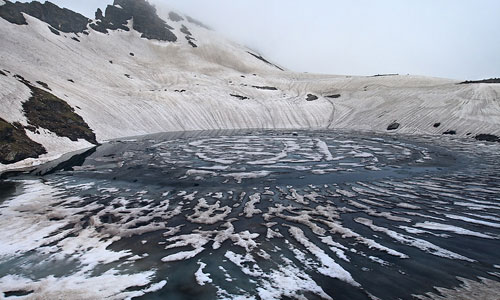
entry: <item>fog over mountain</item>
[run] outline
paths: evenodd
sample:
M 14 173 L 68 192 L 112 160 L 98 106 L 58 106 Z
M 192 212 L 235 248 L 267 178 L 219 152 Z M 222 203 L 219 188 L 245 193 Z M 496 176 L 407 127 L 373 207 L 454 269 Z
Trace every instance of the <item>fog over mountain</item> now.
M 223 35 L 263 53 L 268 57 L 294 71 L 329 74 L 370 75 L 385 73 L 394 73 L 433 76 L 457 79 L 474 79 L 500 77 L 500 60 L 496 57 L 500 51 L 500 35 L 496 32 L 500 25 L 500 2 L 493 0 L 470 1 L 466 0 L 416 1 L 380 0 L 332 1 L 242 0 L 238 1 L 224 0 L 205 1 L 201 0 L 154 0 L 159 9 L 172 8 L 202 20 Z M 55 0 L 54 3 L 74 9 L 92 18 L 96 7 L 103 8 L 112 1 L 89 1 Z

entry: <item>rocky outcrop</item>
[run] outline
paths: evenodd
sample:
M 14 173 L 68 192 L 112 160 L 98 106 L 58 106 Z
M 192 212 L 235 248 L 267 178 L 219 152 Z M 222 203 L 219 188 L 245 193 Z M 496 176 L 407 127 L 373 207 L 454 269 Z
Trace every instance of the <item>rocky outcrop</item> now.
M 94 133 L 85 122 L 82 117 L 75 113 L 74 109 L 63 100 L 50 93 L 32 85 L 25 81 L 23 82 L 31 89 L 32 95 L 29 100 L 23 103 L 23 108 L 29 124 L 36 128 L 44 128 L 62 137 L 66 137 L 73 141 L 80 139 L 84 139 L 93 144 L 97 144 L 96 137 Z
M 9 164 L 18 162 L 28 158 L 37 158 L 41 155 L 47 153 L 45 148 L 32 140 L 27 136 L 24 128 L 18 123 L 11 124 L 0 118 L 0 163 L 5 164 Z
M 172 31 L 174 29 L 157 15 L 155 7 L 146 1 L 144 0 L 115 0 L 113 5 L 108 5 L 104 15 L 100 9 L 96 13 L 97 22 L 90 25 L 94 30 L 105 33 L 109 30 L 117 30 L 119 29 L 127 31 L 129 30 L 128 23 L 130 19 L 132 22 L 133 29 L 141 33 L 143 38 L 174 42 L 178 39 Z
M 267 86 L 252 86 L 252 87 L 257 89 L 264 90 L 276 91 L 279 90 L 275 87 Z
M 272 63 L 261 56 L 248 51 L 246 52 L 259 60 L 263 61 L 263 62 L 276 68 L 282 71 L 284 71 L 285 70 L 280 67 Z
M 487 134 L 480 134 L 476 136 L 475 135 L 475 139 L 479 141 L 499 142 L 500 144 L 500 137 L 496 136 L 497 135 Z
M 388 132 L 389 131 L 397 130 L 400 126 L 400 124 L 396 122 L 394 122 L 390 124 L 387 128 Z
M 462 84 L 469 84 L 486 83 L 492 84 L 495 83 L 500 83 L 500 78 L 492 78 L 488 79 L 479 80 L 471 81 L 466 81 L 459 83 Z
M 4 5 L 0 6 L 0 17 L 14 24 L 21 25 L 27 25 L 26 20 L 22 13 L 24 13 L 41 20 L 47 23 L 57 30 L 68 33 L 81 33 L 85 31 L 90 21 L 89 19 L 80 14 L 64 8 L 61 8 L 54 4 L 48 1 L 42 4 L 42 3 L 35 1 L 28 3 L 15 2 L 15 4 L 6 0 Z
M 457 134 L 456 130 L 448 130 L 444 132 L 443 131 L 443 135 L 455 135 Z
M 169 19 L 172 21 L 177 22 L 184 21 L 184 17 L 183 19 L 181 16 L 174 12 L 170 12 L 169 15 Z
M 306 102 L 307 101 L 314 101 L 319 99 L 318 96 L 311 94 L 307 94 Z
M 240 95 L 234 94 L 230 94 L 230 96 L 237 98 L 241 100 L 245 100 L 249 99 L 248 97 Z

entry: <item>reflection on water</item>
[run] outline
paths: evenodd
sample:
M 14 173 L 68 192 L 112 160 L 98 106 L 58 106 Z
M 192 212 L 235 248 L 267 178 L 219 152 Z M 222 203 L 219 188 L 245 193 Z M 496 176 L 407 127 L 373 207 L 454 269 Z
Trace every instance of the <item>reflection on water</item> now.
M 386 299 L 406 298 L 432 291 L 434 286 L 453 287 L 460 285 L 459 278 L 499 280 L 500 186 L 498 145 L 481 145 L 435 138 L 399 138 L 355 132 L 307 131 L 226 131 L 222 132 L 195 132 L 153 135 L 108 143 L 64 161 L 58 161 L 42 167 L 32 174 L 46 174 L 40 178 L 32 175 L 14 178 L 24 189 L 19 194 L 5 194 L 9 199 L 0 205 L 0 291 L 31 297 L 113 298 L 181 299 L 368 299 L 375 297 Z

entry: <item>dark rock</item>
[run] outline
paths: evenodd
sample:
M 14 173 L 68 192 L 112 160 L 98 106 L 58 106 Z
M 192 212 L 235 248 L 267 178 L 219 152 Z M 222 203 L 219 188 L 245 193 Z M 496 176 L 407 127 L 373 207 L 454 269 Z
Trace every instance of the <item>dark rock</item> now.
M 188 28 L 184 25 L 183 24 L 180 30 L 181 32 L 185 34 L 190 36 L 192 35 Z
M 458 133 L 454 130 L 449 130 L 445 132 L 444 131 L 443 135 L 455 135 Z
M 19 124 L 13 125 L 0 118 L 0 163 L 5 164 L 11 164 L 29 158 L 36 158 L 43 154 L 47 153 L 45 148 L 41 145 L 31 140 L 27 135 L 23 127 Z
M 181 93 L 183 93 L 187 91 L 184 89 L 180 90 L 174 90 L 174 92 Z
M 20 75 L 16 74 L 15 76 L 14 74 L 14 77 L 24 84 L 27 85 L 31 85 L 31 82 L 30 82 Z
M 326 96 L 324 97 L 335 99 L 339 98 L 342 96 L 339 94 L 335 94 Z
M 162 41 L 176 42 L 177 38 L 169 25 L 157 15 L 156 8 L 146 1 L 144 0 L 115 0 L 113 5 L 108 5 L 104 16 L 100 13 L 101 16 L 96 23 L 90 25 L 94 30 L 106 33 L 110 30 L 117 30 L 119 29 L 127 31 L 130 29 L 127 26 L 129 20 L 133 19 L 133 29 L 141 33 L 143 38 L 150 39 L 154 39 Z M 115 5 L 121 6 L 121 8 L 116 7 Z
M 475 139 L 479 141 L 499 142 L 500 142 L 500 137 L 496 136 L 497 135 L 487 134 L 480 134 L 476 136 L 475 135 Z
M 80 40 L 78 38 L 74 37 L 70 38 L 75 41 L 80 42 Z
M 68 81 L 74 83 L 74 81 L 72 79 L 68 79 Z
M 48 26 L 49 30 L 54 34 L 60 36 L 60 32 L 51 26 Z
M 282 71 L 285 71 L 282 68 L 270 62 L 261 56 L 250 52 L 248 50 L 247 53 L 248 53 L 254 57 L 266 63 L 267 64 L 268 64 Z
M 189 41 L 188 43 L 194 48 L 197 48 L 198 47 L 195 43 L 190 40 Z
M 131 56 L 135 56 L 135 54 L 131 52 L 131 53 L 128 54 Z
M 275 87 L 265 86 L 251 86 L 254 88 L 264 90 L 279 90 Z
M 378 74 L 371 76 L 374 77 L 382 77 L 393 76 L 397 76 L 400 74 L 394 73 L 390 73 L 388 74 Z
M 169 18 L 170 20 L 175 22 L 179 22 L 184 20 L 185 19 L 181 17 L 181 16 L 174 12 L 170 12 L 169 14 Z
M 319 99 L 316 95 L 310 94 L 308 94 L 306 100 L 309 101 L 314 101 Z
M 186 17 L 187 21 L 191 23 L 199 26 L 206 29 L 210 30 L 212 29 L 199 21 L 191 17 L 187 16 Z
M 9 291 L 4 293 L 4 296 L 8 298 L 11 297 L 20 297 L 27 296 L 33 293 L 35 291 L 31 290 L 27 291 L 21 290 L 17 291 Z
M 436 123 L 432 126 L 435 128 L 437 128 L 441 126 L 441 123 L 437 122 L 439 123 Z
M 95 14 L 95 19 L 98 20 L 102 20 L 104 18 L 102 10 L 99 8 L 98 8 Z
M 130 79 L 131 79 L 131 76 L 128 74 L 124 74 L 124 76 L 125 76 Z
M 465 81 L 458 84 L 468 84 L 485 83 L 490 83 L 488 84 L 496 83 L 500 83 L 500 78 L 489 78 L 491 79 L 487 79 L 472 81 Z
M 235 94 L 230 94 L 230 96 L 237 98 L 241 100 L 245 100 L 249 99 L 248 97 Z
M 26 125 L 28 126 L 24 126 L 25 129 L 30 131 L 34 133 L 38 132 L 37 131 L 37 128 L 31 125 Z
M 37 83 L 44 88 L 51 91 L 51 90 L 47 83 L 40 81 L 36 81 L 36 83 Z
M 7 74 L 0 70 L 0 75 L 7 76 Z
M 80 139 L 84 139 L 93 144 L 97 144 L 96 138 L 94 133 L 80 116 L 73 111 L 75 110 L 63 100 L 50 93 L 29 84 L 25 84 L 30 88 L 32 95 L 29 100 L 23 103 L 23 109 L 29 124 L 35 127 L 41 127 L 47 129 L 61 137 L 67 137 L 74 142 Z
M 65 8 L 61 8 L 54 4 L 48 1 L 42 4 L 36 1 L 26 3 L 5 1 L 4 5 L 0 6 L 0 17 L 1 17 L 14 24 L 21 25 L 28 25 L 22 13 L 25 13 L 47 23 L 53 27 L 53 28 L 66 33 L 75 33 L 82 32 L 86 29 L 90 20 L 82 15 L 74 12 Z
M 113 61 L 111 60 L 108 61 L 110 62 L 108 63 L 113 64 Z
M 388 131 L 396 130 L 400 127 L 400 123 L 394 122 L 390 124 L 387 128 Z

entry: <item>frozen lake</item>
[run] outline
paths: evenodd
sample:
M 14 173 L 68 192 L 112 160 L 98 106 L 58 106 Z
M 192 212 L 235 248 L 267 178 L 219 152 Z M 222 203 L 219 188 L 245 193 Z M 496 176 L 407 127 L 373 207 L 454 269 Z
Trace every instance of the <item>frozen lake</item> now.
M 0 183 L 0 298 L 11 299 L 127 299 L 390 299 L 420 297 L 436 298 L 440 286 L 442 295 L 453 298 L 451 289 L 468 284 L 460 293 L 473 289 L 482 298 L 498 294 L 500 282 L 500 145 L 435 137 L 406 137 L 350 132 L 315 131 L 225 131 L 158 134 L 108 143 L 79 155 L 40 167 L 34 174 L 17 176 Z

